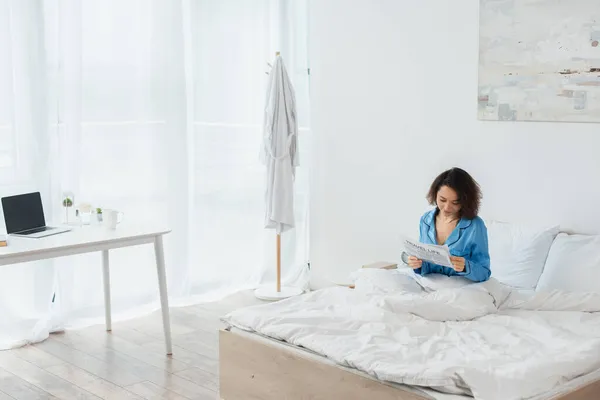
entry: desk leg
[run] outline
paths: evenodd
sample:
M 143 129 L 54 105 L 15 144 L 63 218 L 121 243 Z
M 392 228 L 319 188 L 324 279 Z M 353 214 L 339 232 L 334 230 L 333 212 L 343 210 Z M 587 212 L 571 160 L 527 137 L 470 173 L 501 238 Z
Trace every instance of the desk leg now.
M 172 347 L 170 326 L 170 322 L 168 298 L 164 255 L 163 240 L 162 236 L 157 236 L 154 243 L 158 277 L 161 306 L 166 348 L 168 356 L 172 354 Z
M 106 331 L 112 331 L 111 312 L 111 307 L 110 284 L 109 257 L 109 250 L 102 250 L 103 275 L 104 293 L 105 311 L 105 315 Z

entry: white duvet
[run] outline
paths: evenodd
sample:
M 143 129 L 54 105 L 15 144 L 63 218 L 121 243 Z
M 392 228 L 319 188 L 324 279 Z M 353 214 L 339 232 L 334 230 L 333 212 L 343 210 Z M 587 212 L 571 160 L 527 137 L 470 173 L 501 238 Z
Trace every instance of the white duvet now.
M 329 358 L 342 365 L 355 368 L 382 380 L 405 384 L 437 388 L 444 391 L 469 394 L 477 399 L 500 400 L 543 398 L 542 394 L 570 380 L 600 369 L 600 295 L 567 293 L 554 291 L 543 293 L 513 291 L 493 280 L 483 283 L 469 283 L 459 278 L 442 277 L 438 281 L 399 271 L 372 270 L 358 272 L 355 290 L 341 287 L 328 288 L 278 302 L 241 309 L 227 315 L 223 320 L 233 326 L 304 347 Z

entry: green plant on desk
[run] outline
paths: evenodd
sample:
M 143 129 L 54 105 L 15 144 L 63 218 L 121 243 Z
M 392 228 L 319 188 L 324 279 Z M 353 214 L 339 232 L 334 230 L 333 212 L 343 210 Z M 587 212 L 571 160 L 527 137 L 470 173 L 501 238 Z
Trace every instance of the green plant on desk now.
M 63 203 L 63 207 L 71 207 L 73 206 L 73 202 L 71 198 L 69 197 L 67 197 L 63 200 L 62 205 Z

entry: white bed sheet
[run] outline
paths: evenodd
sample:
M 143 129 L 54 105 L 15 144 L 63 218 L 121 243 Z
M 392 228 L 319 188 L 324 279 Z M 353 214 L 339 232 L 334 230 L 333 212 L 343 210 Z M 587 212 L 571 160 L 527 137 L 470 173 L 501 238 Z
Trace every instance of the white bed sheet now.
M 592 294 L 579 294 L 556 292 L 535 293 L 513 291 L 492 281 L 481 284 L 464 284 L 425 290 L 411 278 L 402 277 L 398 282 L 403 282 L 393 290 L 367 290 L 340 288 L 330 288 L 275 303 L 251 307 L 233 312 L 223 319 L 231 325 L 312 350 L 343 366 L 357 369 L 378 379 L 413 386 L 441 388 L 445 391 L 469 394 L 477 399 L 504 400 L 525 398 L 544 399 L 561 388 L 576 385 L 578 381 L 600 369 L 600 296 Z

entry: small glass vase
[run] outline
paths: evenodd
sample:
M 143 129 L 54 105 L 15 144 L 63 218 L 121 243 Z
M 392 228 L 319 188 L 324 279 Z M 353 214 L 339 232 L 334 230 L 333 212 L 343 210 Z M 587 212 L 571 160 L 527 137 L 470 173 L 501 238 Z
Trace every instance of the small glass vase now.
M 62 196 L 61 205 L 64 209 L 63 216 L 63 223 L 68 224 L 75 221 L 75 216 L 72 214 L 74 213 L 75 197 L 73 193 L 69 191 L 65 191 Z

